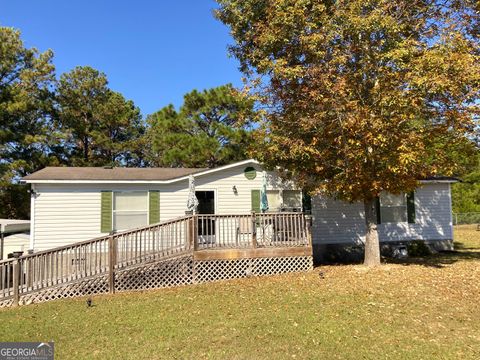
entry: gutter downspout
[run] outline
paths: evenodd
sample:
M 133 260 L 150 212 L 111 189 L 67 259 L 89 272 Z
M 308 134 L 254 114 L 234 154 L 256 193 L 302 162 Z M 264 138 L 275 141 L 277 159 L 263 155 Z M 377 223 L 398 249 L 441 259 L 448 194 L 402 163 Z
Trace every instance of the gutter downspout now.
M 29 253 L 33 252 L 34 250 L 35 238 L 35 200 L 36 196 L 35 189 L 35 185 L 31 183 L 31 189 L 30 193 L 31 197 L 31 202 L 30 207 L 31 205 L 30 214 L 30 236 Z

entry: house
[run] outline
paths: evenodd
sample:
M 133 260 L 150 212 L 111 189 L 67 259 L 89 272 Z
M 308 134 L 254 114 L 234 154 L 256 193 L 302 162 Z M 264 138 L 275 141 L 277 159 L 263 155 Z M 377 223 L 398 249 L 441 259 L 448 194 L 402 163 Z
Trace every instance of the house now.
M 113 232 L 168 220 L 185 215 L 189 186 L 189 176 L 194 176 L 196 196 L 199 202 L 198 210 L 199 214 L 246 214 L 260 211 L 260 193 L 265 173 L 269 211 L 300 211 L 309 204 L 304 204 L 302 191 L 289 182 L 283 182 L 275 172 L 265 172 L 256 160 L 246 160 L 212 169 L 164 168 L 82 168 L 51 167 L 43 169 L 24 178 L 24 182 L 30 184 L 32 189 L 30 249 L 36 252 L 108 234 Z M 447 178 L 421 180 L 420 186 L 413 194 L 403 195 L 381 194 L 379 201 L 379 235 L 381 243 L 394 245 L 413 240 L 424 240 L 436 248 L 450 248 L 453 240 L 450 185 L 455 180 Z M 312 198 L 311 208 L 313 221 L 312 234 L 314 251 L 318 254 L 345 249 L 361 248 L 365 234 L 363 204 L 351 204 L 318 195 Z

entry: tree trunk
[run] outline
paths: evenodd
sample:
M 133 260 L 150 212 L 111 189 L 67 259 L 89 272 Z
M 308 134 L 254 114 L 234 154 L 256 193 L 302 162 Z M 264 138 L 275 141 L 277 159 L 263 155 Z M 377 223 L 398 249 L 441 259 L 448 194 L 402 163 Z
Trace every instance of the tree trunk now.
M 375 198 L 370 200 L 365 200 L 364 205 L 366 228 L 365 251 L 364 261 L 364 265 L 369 266 L 375 266 L 380 265 L 380 247 L 378 234 L 377 227 L 377 221 L 375 205 Z

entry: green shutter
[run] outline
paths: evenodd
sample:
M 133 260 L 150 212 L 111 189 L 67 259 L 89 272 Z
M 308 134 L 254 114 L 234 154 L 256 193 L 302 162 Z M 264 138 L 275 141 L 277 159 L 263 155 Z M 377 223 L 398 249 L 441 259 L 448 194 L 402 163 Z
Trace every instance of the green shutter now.
M 380 199 L 378 195 L 375 200 L 375 211 L 377 220 L 377 224 L 381 224 L 381 212 Z
M 415 205 L 414 192 L 409 192 L 411 193 L 407 194 L 407 215 L 408 223 L 415 223 L 416 220 L 415 215 Z
M 251 210 L 255 212 L 260 212 L 260 190 L 251 190 Z
M 113 230 L 112 221 L 112 199 L 113 195 L 111 191 L 102 191 L 101 194 L 101 233 L 109 233 Z
M 160 222 L 160 193 L 157 189 L 156 191 L 149 191 L 149 224 L 154 224 Z

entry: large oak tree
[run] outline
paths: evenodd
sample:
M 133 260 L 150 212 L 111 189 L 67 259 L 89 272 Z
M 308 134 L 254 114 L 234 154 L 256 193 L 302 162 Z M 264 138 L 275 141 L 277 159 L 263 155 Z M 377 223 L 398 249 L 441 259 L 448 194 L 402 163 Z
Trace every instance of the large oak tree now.
M 456 167 L 455 157 L 450 156 L 458 144 L 463 144 L 474 129 L 479 113 L 480 66 L 479 49 L 479 3 L 472 0 L 326 0 L 217 0 L 220 6 L 215 15 L 230 28 L 235 43 L 230 49 L 251 81 L 252 91 L 265 108 L 265 117 L 258 141 L 263 143 L 257 154 L 266 164 L 284 169 L 286 176 L 295 178 L 302 186 L 348 201 L 360 201 L 364 203 L 366 225 L 365 264 L 374 265 L 380 263 L 379 246 L 374 203 L 382 191 L 394 193 L 409 192 L 418 186 L 418 179 L 439 174 L 450 175 Z

